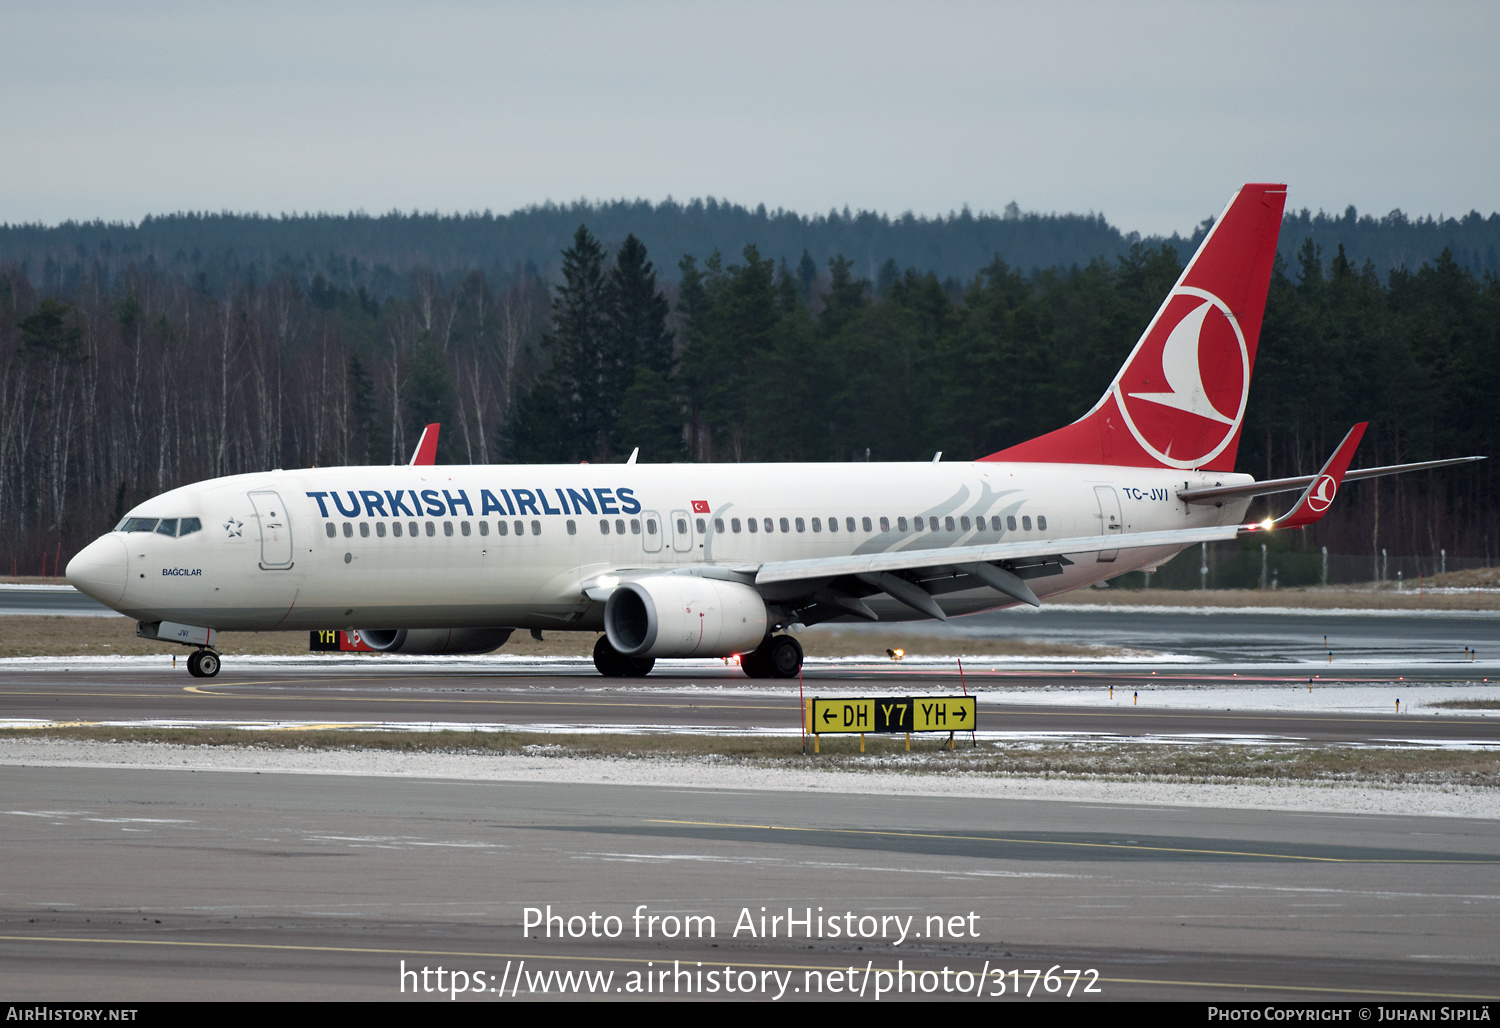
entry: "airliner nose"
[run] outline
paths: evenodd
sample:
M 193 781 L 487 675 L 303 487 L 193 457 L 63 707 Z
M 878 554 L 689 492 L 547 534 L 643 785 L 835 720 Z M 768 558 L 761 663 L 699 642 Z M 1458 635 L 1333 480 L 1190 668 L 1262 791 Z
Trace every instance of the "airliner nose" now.
M 111 607 L 120 601 L 126 588 L 128 573 L 128 556 L 124 541 L 117 536 L 107 535 L 96 540 L 73 557 L 66 568 L 66 579 L 79 591 Z

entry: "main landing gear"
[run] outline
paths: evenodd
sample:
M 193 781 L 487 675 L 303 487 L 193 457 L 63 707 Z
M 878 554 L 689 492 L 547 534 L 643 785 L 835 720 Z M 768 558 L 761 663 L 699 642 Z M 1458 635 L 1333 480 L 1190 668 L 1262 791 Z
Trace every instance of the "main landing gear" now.
M 804 656 L 802 648 L 796 639 L 788 635 L 767 636 L 756 649 L 741 656 L 741 667 L 748 676 L 754 678 L 796 678 L 801 670 Z
M 215 677 L 219 673 L 221 664 L 220 655 L 209 649 L 204 648 L 192 652 L 187 659 L 187 669 L 192 677 Z
M 598 671 L 605 677 L 644 677 L 653 669 L 655 658 L 628 657 L 621 654 L 610 645 L 607 635 L 599 635 L 593 653 L 593 660 Z
M 803 661 L 803 649 L 795 638 L 785 635 L 767 636 L 756 649 L 741 656 L 741 667 L 747 675 L 753 678 L 795 678 L 799 674 Z M 600 635 L 593 650 L 593 659 L 598 672 L 605 677 L 644 677 L 654 668 L 655 658 L 625 657 L 611 646 L 606 635 Z

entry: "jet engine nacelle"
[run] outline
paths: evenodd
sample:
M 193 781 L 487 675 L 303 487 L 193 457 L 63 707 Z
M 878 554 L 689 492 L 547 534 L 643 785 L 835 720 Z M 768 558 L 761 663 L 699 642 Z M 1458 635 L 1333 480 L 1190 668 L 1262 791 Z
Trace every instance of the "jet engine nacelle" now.
M 493 651 L 505 643 L 512 632 L 511 628 L 358 630 L 358 638 L 372 649 L 381 652 L 420 655 L 445 654 L 478 654 Z
M 765 603 L 759 593 L 750 586 L 691 575 L 657 575 L 625 583 L 613 590 L 605 605 L 604 623 L 609 643 L 619 654 L 629 657 L 720 657 L 754 650 L 766 636 L 768 618 Z

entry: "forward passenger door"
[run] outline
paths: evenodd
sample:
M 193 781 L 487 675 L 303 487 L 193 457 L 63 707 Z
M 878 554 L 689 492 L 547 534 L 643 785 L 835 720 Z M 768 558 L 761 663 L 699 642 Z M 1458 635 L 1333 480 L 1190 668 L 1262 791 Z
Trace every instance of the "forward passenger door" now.
M 293 560 L 291 525 L 286 509 L 277 492 L 266 490 L 250 492 L 248 496 L 255 511 L 260 533 L 261 551 L 260 568 L 266 570 L 284 570 L 292 568 Z

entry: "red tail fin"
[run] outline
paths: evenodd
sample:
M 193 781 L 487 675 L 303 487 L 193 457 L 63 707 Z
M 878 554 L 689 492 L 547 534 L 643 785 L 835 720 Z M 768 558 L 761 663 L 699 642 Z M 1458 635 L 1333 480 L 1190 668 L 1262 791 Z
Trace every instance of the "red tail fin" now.
M 1051 462 L 1233 471 L 1285 198 L 1285 185 L 1247 183 L 1229 202 L 1103 397 L 1085 417 L 1061 429 L 984 457 L 988 461 Z

